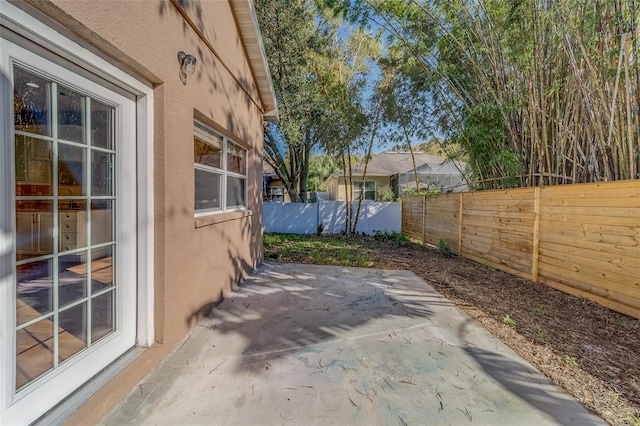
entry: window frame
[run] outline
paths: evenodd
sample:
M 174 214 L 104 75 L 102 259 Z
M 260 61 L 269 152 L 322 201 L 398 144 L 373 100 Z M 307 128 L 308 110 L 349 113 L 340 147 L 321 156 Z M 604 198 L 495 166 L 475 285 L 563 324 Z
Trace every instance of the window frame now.
M 236 141 L 229 138 L 211 127 L 200 120 L 194 119 L 194 150 L 196 138 L 201 142 L 216 146 L 217 140 L 221 140 L 221 149 L 220 153 L 221 159 L 219 168 L 194 161 L 194 217 L 199 217 L 224 213 L 248 210 L 248 162 L 249 150 L 241 144 Z M 196 170 L 204 171 L 210 173 L 220 175 L 220 206 L 215 208 L 209 208 L 197 209 L 195 205 L 196 203 L 196 187 L 198 183 L 195 179 L 195 174 Z M 228 184 L 229 178 L 235 178 L 244 180 L 243 196 L 244 204 L 235 206 L 227 206 Z M 235 172 L 229 171 L 228 162 L 229 148 L 230 144 L 243 152 L 244 174 Z
M 353 188 L 353 195 L 352 193 L 353 198 L 352 198 L 355 202 L 358 198 L 360 193 L 363 193 L 362 201 L 375 201 L 377 192 L 377 186 L 375 181 L 360 181 L 355 183 L 352 188 Z M 366 196 L 367 192 L 373 192 L 373 199 L 367 199 Z M 373 189 L 367 189 L 367 184 L 373 184 Z M 364 191 L 362 190 L 364 186 Z
M 128 85 L 126 75 L 90 52 L 10 4 L 3 4 L 0 11 L 3 31 L 6 23 L 19 22 L 25 26 L 1 34 L 0 70 L 7 78 L 0 81 L 0 101 L 9 107 L 7 114 L 0 114 L 0 133 L 6 141 L 13 141 L 16 134 L 12 117 L 13 103 L 10 97 L 14 80 L 14 65 L 106 103 L 116 108 L 118 140 L 133 142 L 117 145 L 120 156 L 113 168 L 124 171 L 135 178 L 136 191 L 124 187 L 124 180 L 116 177 L 114 190 L 120 198 L 118 205 L 132 207 L 127 212 L 115 209 L 116 241 L 128 240 L 131 250 L 118 250 L 122 254 L 114 273 L 119 281 L 133 284 L 121 288 L 120 292 L 127 300 L 120 300 L 116 321 L 122 325 L 120 332 L 93 344 L 95 351 L 88 351 L 64 362 L 57 370 L 53 370 L 17 391 L 11 378 L 0 385 L 0 424 L 29 424 L 42 416 L 46 419 L 77 406 L 98 389 L 87 384 L 105 383 L 113 374 L 114 368 L 121 368 L 131 362 L 140 351 L 129 351 L 136 346 L 145 346 L 153 341 L 153 288 L 146 285 L 153 276 L 153 213 L 153 184 L 153 92 L 146 85 L 131 80 Z M 0 312 L 1 323 L 11 326 L 16 323 L 15 291 L 16 282 L 15 259 L 10 254 L 16 252 L 15 209 L 0 209 L 0 225 L 8 231 L 0 234 L 0 248 L 10 255 L 0 260 L 0 306 L 8 308 Z M 0 164 L 8 165 L 0 173 L 0 202 L 8 206 L 15 202 L 14 142 L 0 143 Z M 15 355 L 16 338 L 13 332 L 7 333 L 3 324 L 0 333 L 0 363 L 7 368 L 7 377 L 16 374 L 12 359 Z M 54 238 L 58 238 L 58 227 L 54 225 Z M 99 65 L 104 72 L 94 72 Z M 55 160 L 51 168 L 58 168 Z M 55 213 L 52 220 L 59 220 Z

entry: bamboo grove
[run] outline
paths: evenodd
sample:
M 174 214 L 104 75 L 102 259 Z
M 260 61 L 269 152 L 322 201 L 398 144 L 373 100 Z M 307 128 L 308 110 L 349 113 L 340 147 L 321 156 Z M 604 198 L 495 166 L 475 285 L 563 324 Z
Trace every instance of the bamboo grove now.
M 419 78 L 429 81 L 430 113 L 444 144 L 457 145 L 465 155 L 471 169 L 470 181 L 479 189 L 632 179 L 639 178 L 640 147 L 640 79 L 638 18 L 640 9 L 636 0 L 436 0 L 425 2 L 414 0 L 354 0 L 346 2 L 327 2 L 330 6 L 364 25 L 382 27 L 389 36 L 390 42 L 401 48 L 408 68 L 419 69 Z

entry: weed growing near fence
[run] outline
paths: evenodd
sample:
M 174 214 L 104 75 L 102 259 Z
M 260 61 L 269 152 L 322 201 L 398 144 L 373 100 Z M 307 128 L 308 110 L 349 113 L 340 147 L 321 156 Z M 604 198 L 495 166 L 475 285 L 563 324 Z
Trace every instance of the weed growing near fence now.
M 383 240 L 394 241 L 401 245 L 406 245 L 410 243 L 409 238 L 404 234 L 398 232 L 392 231 L 384 231 L 374 230 L 374 238 L 378 240 Z
M 502 319 L 503 323 L 513 328 L 515 328 L 517 324 L 515 320 L 513 320 L 507 313 Z
M 547 342 L 548 338 L 548 334 L 543 330 L 538 330 L 535 335 L 535 339 L 541 342 Z
M 442 239 L 440 239 L 438 243 L 438 250 L 441 255 L 445 257 L 448 257 L 452 255 L 450 244 L 446 241 Z
M 537 315 L 545 316 L 548 315 L 548 311 L 547 310 L 544 306 L 540 306 L 538 305 L 533 309 L 533 313 Z
M 564 358 L 565 364 L 571 367 L 577 367 L 578 365 L 577 358 L 569 355 L 565 355 Z

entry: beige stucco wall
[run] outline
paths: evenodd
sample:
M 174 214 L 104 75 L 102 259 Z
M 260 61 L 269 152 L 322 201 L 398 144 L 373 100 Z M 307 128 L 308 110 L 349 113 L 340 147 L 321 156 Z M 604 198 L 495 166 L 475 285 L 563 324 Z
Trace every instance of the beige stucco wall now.
M 346 200 L 347 187 L 345 177 L 340 177 L 336 179 L 333 179 L 329 182 L 327 187 L 329 195 L 332 200 L 342 201 Z M 367 176 L 364 181 L 374 181 L 376 184 L 376 198 L 380 190 L 383 191 L 390 187 L 390 178 L 387 176 Z M 362 182 L 362 176 L 353 176 L 352 181 L 354 185 L 358 182 Z M 350 199 L 353 199 L 353 193 L 350 193 Z
M 198 27 L 238 80 L 248 89 L 248 96 L 185 20 L 176 6 L 171 1 L 77 0 L 32 1 L 32 5 L 64 26 L 83 44 L 90 44 L 105 57 L 125 70 L 141 76 L 154 88 L 155 222 L 155 322 L 157 347 L 147 351 L 86 403 L 68 420 L 68 424 L 91 424 L 116 403 L 188 333 L 200 316 L 232 289 L 242 276 L 262 261 L 262 113 L 254 103 L 262 104 L 228 1 L 189 1 L 183 10 Z M 227 214 L 211 219 L 194 219 L 193 121 L 194 114 L 233 139 L 249 147 L 249 215 Z M 197 59 L 196 71 L 183 86 L 179 78 L 178 50 L 193 54 Z

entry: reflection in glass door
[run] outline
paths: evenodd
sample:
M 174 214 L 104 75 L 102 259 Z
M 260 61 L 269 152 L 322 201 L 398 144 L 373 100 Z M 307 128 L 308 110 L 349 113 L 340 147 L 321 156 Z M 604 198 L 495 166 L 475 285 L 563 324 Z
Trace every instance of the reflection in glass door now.
M 115 178 L 116 151 L 115 136 L 116 109 L 103 101 L 54 81 L 18 65 L 13 65 L 14 95 L 16 247 L 15 390 L 22 389 L 87 349 L 116 330 L 116 305 L 118 286 L 115 279 L 116 257 L 115 214 L 116 209 Z

